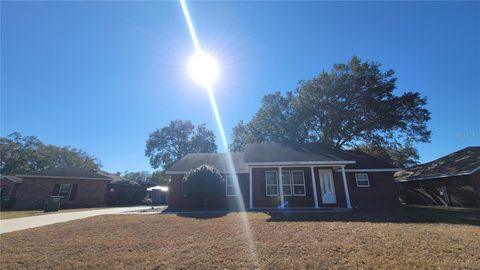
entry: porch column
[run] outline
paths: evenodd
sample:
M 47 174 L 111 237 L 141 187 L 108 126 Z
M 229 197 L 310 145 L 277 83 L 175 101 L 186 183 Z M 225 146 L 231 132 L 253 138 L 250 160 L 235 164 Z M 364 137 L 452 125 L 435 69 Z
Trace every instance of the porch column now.
M 282 168 L 283 167 L 278 167 L 279 171 L 279 189 L 280 197 L 281 207 L 283 210 L 284 206 L 284 200 L 283 185 Z
M 253 189 L 252 172 L 252 167 L 249 167 L 249 209 L 253 209 Z
M 316 179 L 314 171 L 314 167 L 312 165 L 311 168 L 311 176 L 312 181 L 313 193 L 314 198 L 315 208 L 319 208 L 318 203 L 317 191 L 316 186 Z
M 345 166 L 341 166 L 342 175 L 344 187 L 346 198 L 347 209 L 348 208 L 352 208 L 351 205 L 349 192 L 348 185 L 346 178 L 345 171 Z

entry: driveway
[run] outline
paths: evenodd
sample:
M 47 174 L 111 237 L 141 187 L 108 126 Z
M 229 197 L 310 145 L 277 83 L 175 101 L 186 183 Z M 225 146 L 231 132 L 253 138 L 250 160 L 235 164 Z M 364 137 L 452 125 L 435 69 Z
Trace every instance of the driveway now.
M 0 220 L 0 234 L 10 232 L 27 229 L 44 226 L 57 223 L 66 222 L 79 219 L 101 215 L 114 214 L 118 214 L 127 212 L 132 211 L 137 211 L 151 208 L 147 206 L 136 206 L 134 207 L 122 207 L 103 209 L 86 211 L 72 212 L 52 214 L 18 218 L 10 219 Z

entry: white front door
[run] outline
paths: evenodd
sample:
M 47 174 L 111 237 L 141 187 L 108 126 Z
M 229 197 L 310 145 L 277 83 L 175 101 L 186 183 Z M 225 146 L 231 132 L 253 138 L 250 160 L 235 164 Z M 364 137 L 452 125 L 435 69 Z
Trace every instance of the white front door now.
M 323 169 L 319 170 L 319 175 L 321 192 L 322 200 L 323 204 L 335 204 L 336 202 L 335 188 L 333 178 L 332 170 L 328 169 Z

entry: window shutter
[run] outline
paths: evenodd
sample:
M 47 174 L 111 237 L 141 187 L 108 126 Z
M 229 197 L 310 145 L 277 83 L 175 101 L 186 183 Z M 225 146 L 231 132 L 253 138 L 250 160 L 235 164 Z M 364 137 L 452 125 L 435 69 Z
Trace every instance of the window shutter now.
M 58 196 L 60 188 L 60 184 L 55 184 L 53 189 L 52 196 Z
M 71 201 L 75 200 L 76 191 L 77 191 L 78 184 L 73 184 L 70 196 L 69 201 Z

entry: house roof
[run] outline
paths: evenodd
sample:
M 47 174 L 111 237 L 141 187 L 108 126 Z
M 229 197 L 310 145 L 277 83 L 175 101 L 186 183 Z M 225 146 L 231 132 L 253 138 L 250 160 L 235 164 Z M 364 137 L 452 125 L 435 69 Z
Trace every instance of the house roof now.
M 430 162 L 400 171 L 395 174 L 396 181 L 408 181 L 423 180 L 439 178 L 458 176 L 470 175 L 480 170 L 480 147 L 477 146 L 468 147 Z
M 113 180 L 109 183 L 112 184 L 119 185 L 132 186 L 136 186 L 140 187 L 141 185 L 137 182 L 130 179 L 116 174 L 112 174 L 104 171 L 98 171 L 98 173 L 105 176 Z
M 227 164 L 227 153 L 192 153 L 188 154 L 180 160 L 171 166 L 166 172 L 168 174 L 185 173 L 202 165 L 206 164 L 214 167 L 222 173 L 227 173 L 229 172 Z M 244 153 L 230 153 L 233 163 L 234 168 L 237 173 L 248 173 L 248 168 L 244 161 Z
M 338 155 L 333 151 L 319 144 L 314 143 L 310 144 L 283 144 L 276 143 L 272 144 L 248 144 L 245 148 L 245 163 L 266 163 L 289 162 L 328 162 L 347 163 L 352 163 L 356 161 L 352 160 L 346 160 Z
M 311 163 L 314 165 L 323 163 L 328 164 L 346 164 L 346 169 L 398 169 L 389 163 L 360 151 L 348 150 L 338 150 L 329 148 L 319 143 L 309 143 L 281 144 L 250 144 L 245 147 L 245 162 L 254 164 L 257 163 Z
M 1 179 L 5 179 L 9 180 L 14 183 L 21 183 L 24 181 L 20 178 L 15 176 L 7 175 L 6 176 L 2 176 Z
M 81 168 L 69 167 L 64 167 L 58 168 L 49 169 L 42 171 L 25 175 L 15 175 L 22 178 L 26 177 L 39 178 L 37 177 L 44 178 L 78 178 L 85 179 L 100 180 L 111 181 L 112 179 L 93 170 Z
M 237 173 L 248 173 L 248 165 L 306 165 L 310 164 L 315 165 L 325 164 L 330 165 L 346 165 L 347 170 L 377 169 L 378 170 L 397 170 L 396 167 L 386 162 L 359 151 L 337 150 L 332 150 L 319 144 L 312 143 L 310 144 L 250 144 L 246 146 L 244 153 L 231 153 L 235 169 Z M 187 155 L 169 168 L 166 173 L 169 174 L 184 173 L 201 165 L 206 164 L 215 167 L 224 173 L 228 172 L 226 160 L 226 153 L 196 153 Z

